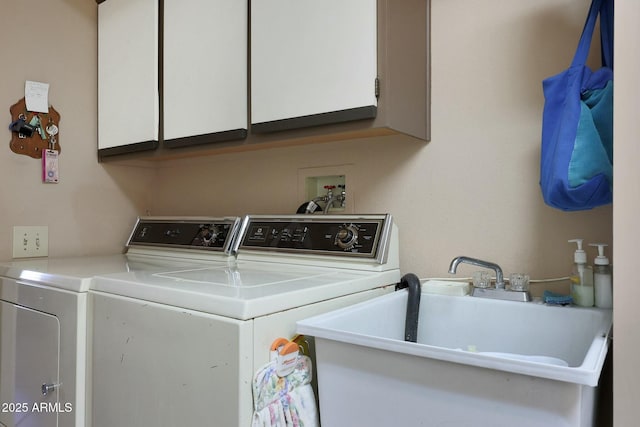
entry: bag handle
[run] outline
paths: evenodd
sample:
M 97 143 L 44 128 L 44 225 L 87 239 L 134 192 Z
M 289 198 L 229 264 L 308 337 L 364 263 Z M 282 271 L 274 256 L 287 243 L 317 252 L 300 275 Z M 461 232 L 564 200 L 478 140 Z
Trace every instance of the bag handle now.
M 614 0 L 604 0 L 600 9 L 600 24 L 602 63 L 603 66 L 613 69 L 613 60 L 614 24 Z
M 579 43 L 571 65 L 572 66 L 581 66 L 585 65 L 589 52 L 597 18 L 602 8 L 603 0 L 592 0 L 587 19 L 581 35 Z

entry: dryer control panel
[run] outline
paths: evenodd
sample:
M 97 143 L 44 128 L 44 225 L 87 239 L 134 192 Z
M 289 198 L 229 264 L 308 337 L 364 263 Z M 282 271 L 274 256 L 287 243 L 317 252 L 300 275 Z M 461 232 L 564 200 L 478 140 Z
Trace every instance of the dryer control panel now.
M 239 218 L 173 218 L 148 217 L 139 218 L 126 246 L 154 246 L 174 248 L 184 248 L 215 251 L 229 251 L 239 222 Z
M 270 251 L 305 253 L 339 256 L 376 258 L 380 249 L 386 246 L 392 218 L 388 215 L 296 215 L 283 217 L 250 216 L 245 218 L 241 230 L 240 245 L 239 249 L 252 249 Z

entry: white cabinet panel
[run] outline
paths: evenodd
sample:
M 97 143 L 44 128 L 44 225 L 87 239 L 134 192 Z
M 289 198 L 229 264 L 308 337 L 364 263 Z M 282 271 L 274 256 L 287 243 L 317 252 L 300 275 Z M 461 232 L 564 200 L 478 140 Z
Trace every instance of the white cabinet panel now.
M 246 136 L 247 122 L 247 59 L 248 0 L 164 0 L 163 47 L 163 100 L 164 112 L 163 119 L 164 145 L 179 146 L 186 144 L 214 142 L 218 139 L 242 138 Z
M 0 402 L 4 405 L 0 412 L 0 422 L 8 427 L 58 427 L 58 410 L 64 410 L 64 404 L 58 403 L 58 388 L 53 390 L 44 397 L 41 391 L 42 384 L 59 384 L 60 330 L 58 319 L 54 316 L 0 300 Z
M 103 150 L 137 143 L 139 149 L 148 149 L 157 147 L 159 129 L 158 58 L 158 0 L 108 0 L 98 5 L 98 149 Z
M 256 124 L 343 111 L 367 111 L 375 113 L 377 102 L 375 94 L 375 82 L 377 71 L 377 25 L 376 0 L 258 0 L 251 3 L 251 98 L 252 124 Z M 302 127 L 309 125 L 298 121 L 292 127 Z M 269 131 L 259 126 L 252 126 L 254 131 Z

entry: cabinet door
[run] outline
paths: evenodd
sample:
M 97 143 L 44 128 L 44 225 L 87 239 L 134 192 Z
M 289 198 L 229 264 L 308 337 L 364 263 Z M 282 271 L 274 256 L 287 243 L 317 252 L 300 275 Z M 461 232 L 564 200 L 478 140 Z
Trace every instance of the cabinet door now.
M 59 407 L 57 387 L 46 395 L 42 395 L 42 384 L 59 384 L 59 323 L 57 318 L 51 315 L 2 301 L 0 301 L 0 402 L 4 405 L 0 413 L 0 423 L 9 427 L 54 427 L 58 425 L 58 411 L 64 407 Z
M 98 5 L 98 145 L 100 157 L 127 152 L 155 149 L 158 145 L 159 122 L 158 19 L 158 0 L 108 0 Z
M 376 0 L 260 0 L 251 2 L 251 96 L 252 132 L 264 132 L 375 117 L 376 109 L 375 81 L 377 72 L 376 17 Z
M 170 147 L 176 147 L 244 138 L 247 133 L 247 62 L 248 0 L 164 0 L 163 47 L 163 145 Z

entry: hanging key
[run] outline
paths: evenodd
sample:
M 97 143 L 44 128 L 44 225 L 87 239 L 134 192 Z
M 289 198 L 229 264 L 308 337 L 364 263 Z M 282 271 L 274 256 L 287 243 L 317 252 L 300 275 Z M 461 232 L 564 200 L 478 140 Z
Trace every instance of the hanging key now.
M 49 145 L 50 149 L 54 149 L 54 148 L 56 141 L 56 135 L 58 134 L 59 130 L 57 126 L 52 122 L 50 122 L 46 127 L 46 132 L 49 136 Z
M 35 114 L 30 122 L 30 125 L 34 126 L 35 128 L 39 134 L 42 140 L 46 140 L 47 136 L 44 129 L 42 128 L 42 124 L 39 115 Z
M 23 139 L 32 136 L 33 132 L 35 131 L 35 127 L 32 126 L 28 123 L 26 123 L 26 117 L 24 114 L 20 114 L 17 119 L 10 124 L 9 129 L 14 132 L 18 133 L 19 138 Z

